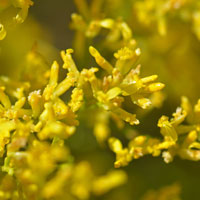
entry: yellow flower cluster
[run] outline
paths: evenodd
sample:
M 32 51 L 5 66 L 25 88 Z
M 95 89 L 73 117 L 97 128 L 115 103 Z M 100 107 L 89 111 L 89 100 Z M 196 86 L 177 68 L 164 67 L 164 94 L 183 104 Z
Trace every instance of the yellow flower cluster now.
M 50 71 L 46 73 L 49 78 L 48 83 L 44 89 L 29 92 L 30 84 L 26 83 L 14 82 L 5 77 L 1 77 L 0 98 L 0 127 L 1 131 L 0 140 L 0 156 L 4 158 L 4 164 L 1 170 L 9 175 L 4 177 L 3 182 L 11 182 L 12 186 L 8 191 L 3 188 L 0 189 L 0 194 L 1 198 L 6 199 L 13 198 L 20 199 L 24 196 L 29 199 L 37 199 L 38 197 L 47 198 L 58 197 L 64 193 L 65 189 L 70 186 L 69 197 L 71 200 L 70 194 L 76 196 L 80 199 L 88 199 L 91 193 L 98 195 L 102 194 L 119 185 L 123 184 L 127 178 L 125 172 L 121 171 L 110 171 L 108 174 L 101 177 L 97 177 L 93 174 L 89 163 L 85 162 L 75 165 L 70 154 L 69 150 L 65 144 L 65 140 L 75 132 L 75 128 L 79 123 L 77 119 L 76 113 L 83 104 L 83 93 L 91 86 L 94 90 L 94 97 L 97 101 L 102 103 L 102 107 L 107 107 L 106 110 L 110 110 L 110 105 L 115 106 L 109 101 L 116 97 L 120 93 L 114 94 L 114 98 L 110 93 L 108 96 L 113 98 L 107 100 L 107 94 L 100 91 L 98 81 L 94 74 L 95 68 L 89 70 L 83 69 L 80 73 L 77 69 L 71 55 L 72 50 L 68 49 L 66 52 L 62 51 L 61 54 L 64 62 L 63 68 L 69 70 L 65 79 L 58 83 L 59 66 L 56 61 L 53 63 Z M 61 97 L 72 87 L 71 99 L 67 104 Z M 104 97 L 103 102 L 97 100 L 103 95 Z M 24 189 L 22 194 L 19 192 L 21 187 Z M 18 99 L 13 104 L 12 103 L 14 99 Z M 18 181 L 20 186 L 16 185 Z M 88 82 L 91 83 L 89 87 Z M 85 174 L 88 175 L 86 179 Z M 101 92 L 101 94 L 96 93 Z
M 193 0 L 132 0 L 127 0 L 126 4 L 128 5 L 130 10 L 126 9 L 129 14 L 131 8 L 139 23 L 149 28 L 153 27 L 157 27 L 158 32 L 163 36 L 167 34 L 167 28 L 171 23 L 170 19 L 178 19 L 191 24 L 191 28 L 198 38 L 199 40 L 200 36 L 199 24 L 200 22 L 200 15 L 199 11 L 200 7 L 199 1 Z M 93 1 L 89 7 L 85 1 L 81 2 L 77 0 L 75 1 L 79 11 L 84 17 L 87 21 L 91 18 L 97 18 L 88 24 L 87 31 L 83 32 L 89 37 L 93 37 L 98 31 L 99 33 L 100 27 L 109 28 L 104 24 L 104 20 L 100 20 L 104 14 L 110 16 L 116 15 L 115 12 L 120 12 L 120 8 L 124 8 L 125 3 L 121 0 L 114 0 L 110 1 L 100 0 Z M 86 25 L 81 16 L 73 15 L 72 18 L 79 22 L 79 29 L 77 26 L 76 28 L 83 31 L 85 29 Z M 104 5 L 104 13 L 101 13 L 101 9 Z M 108 22 L 112 24 L 112 20 Z M 93 33 L 89 32 L 92 31 Z
M 43 199 L 52 199 L 85 200 L 103 195 L 113 189 L 124 184 L 128 179 L 127 172 L 118 169 L 104 170 L 100 173 L 94 169 L 92 164 L 86 158 L 77 159 L 73 157 L 69 140 L 77 135 L 82 126 L 87 127 L 94 135 L 98 143 L 104 148 L 107 144 L 116 156 L 113 169 L 126 166 L 133 160 L 148 155 L 155 157 L 162 156 L 166 163 L 172 162 L 175 156 L 188 160 L 200 161 L 200 98 L 193 107 L 184 95 L 181 100 L 181 104 L 171 118 L 164 115 L 159 118 L 157 125 L 160 129 L 160 133 L 155 136 L 138 134 L 130 135 L 127 147 L 125 147 L 122 135 L 116 135 L 114 130 L 134 130 L 135 126 L 140 124 L 142 116 L 153 109 L 161 107 L 165 96 L 161 90 L 166 86 L 157 80 L 158 74 L 142 76 L 141 67 L 139 60 L 143 49 L 147 51 L 153 47 L 139 48 L 129 24 L 119 17 L 115 19 L 106 12 L 113 11 L 125 3 L 121 0 L 108 0 L 108 5 L 105 9 L 105 16 L 100 9 L 106 4 L 106 0 L 93 0 L 89 6 L 86 0 L 74 0 L 81 14 L 72 14 L 71 28 L 76 31 L 74 45 L 76 62 L 72 57 L 74 49 L 61 50 L 62 65 L 55 60 L 50 67 L 37 51 L 37 45 L 33 45 L 32 49 L 25 58 L 25 66 L 21 72 L 20 78 L 15 80 L 5 76 L 0 76 L 0 160 L 1 164 L 0 181 L 0 199 L 11 199 L 15 200 L 28 199 L 32 200 Z M 135 16 L 141 24 L 152 27 L 156 24 L 158 31 L 162 36 L 167 34 L 167 22 L 173 17 L 177 17 L 187 22 L 191 22 L 195 34 L 200 38 L 200 23 L 199 2 L 194 0 L 127 0 L 128 4 L 135 10 Z M 4 40 L 9 24 L 24 22 L 27 16 L 29 7 L 33 5 L 32 0 L 2 0 L 0 4 L 0 17 L 4 16 L 4 12 L 8 12 L 10 16 L 0 19 L 0 40 Z M 155 191 L 151 191 L 144 195 L 143 200 L 164 199 L 180 199 L 180 188 L 178 183 Z M 11 21 L 9 17 L 14 14 L 7 11 L 10 7 L 18 10 Z M 137 38 L 142 47 L 142 39 Z M 111 9 L 113 1 L 115 5 Z M 83 151 L 80 146 L 79 151 Z
M 144 109 L 150 108 L 151 106 L 158 107 L 162 104 L 163 98 L 163 94 L 159 93 L 165 85 L 159 82 L 155 82 L 157 78 L 157 74 L 143 78 L 140 78 L 140 65 L 136 62 L 140 56 L 141 52 L 140 48 L 138 48 L 135 40 L 132 35 L 132 32 L 127 23 L 120 19 L 116 20 L 109 18 L 90 20 L 85 20 L 81 15 L 73 14 L 72 17 L 72 27 L 78 31 L 75 39 L 75 48 L 77 51 L 81 51 L 78 47 L 83 46 L 82 50 L 84 49 L 85 38 L 94 38 L 101 34 L 101 30 L 108 30 L 103 41 L 103 45 L 115 51 L 114 56 L 116 61 L 113 65 L 105 59 L 94 47 L 90 46 L 89 51 L 94 58 L 97 64 L 105 71 L 100 80 L 93 74 L 99 70 L 96 67 L 89 70 L 84 70 L 80 73 L 88 77 L 85 81 L 90 82 L 93 96 L 97 101 L 100 109 L 97 111 L 94 128 L 94 133 L 98 141 L 101 142 L 108 138 L 110 131 L 108 124 L 109 116 L 110 115 L 120 129 L 123 127 L 123 120 L 131 124 L 140 124 L 134 113 L 133 115 L 125 110 L 120 108 L 123 103 L 127 103 L 125 101 L 129 96 L 133 103 Z M 86 19 L 90 16 L 86 17 L 83 10 L 80 11 Z M 79 52 L 78 55 L 83 55 L 83 52 Z M 90 89 L 89 88 L 83 93 L 87 93 Z M 77 40 L 78 44 L 76 44 Z
M 148 136 L 137 136 L 129 142 L 128 148 L 123 148 L 122 143 L 118 139 L 111 137 L 109 140 L 109 144 L 112 151 L 116 153 L 115 167 L 125 166 L 134 159 L 137 159 L 145 155 L 150 154 L 155 157 L 161 154 L 167 164 L 168 163 L 173 161 L 174 156 L 179 155 L 182 159 L 186 159 L 196 161 L 200 160 L 200 146 L 199 137 L 200 107 L 200 101 L 199 99 L 193 110 L 191 105 L 186 97 L 182 97 L 181 107 L 178 107 L 175 113 L 173 113 L 173 118 L 169 119 L 167 116 L 163 116 L 159 119 L 158 123 L 158 127 L 160 127 L 160 131 L 164 139 L 162 140 Z
M 134 113 L 130 113 L 123 108 L 123 104 L 128 97 L 135 104 L 144 109 L 148 108 L 151 104 L 151 96 L 156 92 L 161 90 L 165 85 L 156 81 L 157 75 L 140 78 L 140 65 L 137 64 L 137 60 L 141 53 L 140 49 L 136 48 L 136 44 L 132 38 L 132 32 L 124 22 L 116 22 L 110 19 L 106 19 L 100 23 L 104 27 L 108 27 L 121 33 L 127 43 L 113 54 L 116 60 L 113 65 L 105 59 L 94 47 L 90 46 L 89 51 L 91 55 L 102 70 L 100 75 L 96 75 L 100 68 L 94 67 L 87 69 L 78 70 L 72 58 L 73 49 L 68 49 L 60 53 L 63 60 L 63 69 L 67 69 L 66 77 L 62 81 L 58 81 L 59 77 L 59 64 L 54 60 L 50 70 L 45 71 L 45 66 L 43 64 L 34 47 L 27 57 L 27 66 L 21 77 L 28 82 L 19 82 L 13 81 L 6 77 L 1 77 L 0 82 L 0 121 L 1 125 L 0 146 L 0 156 L 4 158 L 4 164 L 1 170 L 8 174 L 2 181 L 12 181 L 13 189 L 6 191 L 1 187 L 1 194 L 2 198 L 16 198 L 20 199 L 24 195 L 29 199 L 34 199 L 38 196 L 45 198 L 59 197 L 65 190 L 64 188 L 69 184 L 72 191 L 68 193 L 76 196 L 80 199 L 88 199 L 91 192 L 97 195 L 103 194 L 113 188 L 124 183 L 127 178 L 125 172 L 121 171 L 111 171 L 107 175 L 100 177 L 95 177 L 92 172 L 88 163 L 77 164 L 73 164 L 71 156 L 65 142 L 67 138 L 73 135 L 79 123 L 77 119 L 77 113 L 83 105 L 97 105 L 93 109 L 97 116 L 94 125 L 94 133 L 97 139 L 100 143 L 107 140 L 110 132 L 109 124 L 109 117 L 113 118 L 119 126 L 125 121 L 131 125 L 140 124 Z M 42 67 L 39 75 L 34 73 L 35 63 L 39 63 Z M 63 96 L 71 94 L 71 98 L 67 103 L 64 99 Z M 23 189 L 23 194 L 19 192 L 21 186 Z M 17 180 L 17 182 L 12 178 L 14 175 Z M 85 179 L 85 174 L 89 175 Z M 45 84 L 47 78 L 49 81 Z M 16 185 L 18 181 L 20 186 Z
M 137 18 L 140 23 L 147 27 L 151 27 L 156 25 L 158 30 L 159 34 L 163 35 L 167 35 L 167 27 L 171 19 L 178 19 L 184 22 L 191 23 L 191 28 L 199 39 L 200 37 L 199 22 L 200 24 L 200 15 L 199 11 L 200 5 L 198 1 L 194 0 L 141 0 L 143 1 L 135 0 L 128 0 L 127 3 L 133 10 Z M 104 5 L 105 2 L 101 0 L 97 0 L 99 7 L 103 5 L 106 7 L 105 12 L 110 11 L 107 14 L 118 11 L 123 5 L 123 0 L 115 0 L 115 2 L 109 1 Z M 97 9 L 97 6 L 93 5 L 89 8 L 86 5 L 79 8 L 86 8 L 84 9 L 79 9 L 82 15 L 88 19 L 91 16 L 100 17 L 101 15 L 100 10 Z M 95 26 L 97 21 L 93 21 L 90 25 L 91 28 Z M 112 5 L 115 4 L 115 6 Z

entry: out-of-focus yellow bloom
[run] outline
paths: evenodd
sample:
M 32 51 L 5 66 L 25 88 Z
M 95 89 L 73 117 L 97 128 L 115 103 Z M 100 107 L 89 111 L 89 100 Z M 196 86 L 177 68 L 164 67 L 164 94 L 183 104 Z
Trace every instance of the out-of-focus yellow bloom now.
M 0 40 L 2 40 L 6 37 L 6 33 L 7 34 L 3 24 L 0 24 Z
M 45 58 L 38 52 L 38 48 L 36 43 L 35 43 L 29 52 L 28 52 L 20 74 L 20 80 L 25 81 L 30 83 L 31 90 L 38 90 L 45 86 L 47 83 L 48 74 L 49 66 Z
M 94 181 L 93 186 L 93 190 L 95 194 L 100 195 L 105 193 L 115 187 L 125 183 L 127 180 L 127 176 L 125 172 L 123 171 L 117 170 L 119 171 L 114 170 L 116 171 L 112 171 L 105 175 L 101 177 L 99 177 Z
M 164 200 L 168 200 L 172 199 L 177 200 L 181 200 L 180 194 L 181 192 L 181 188 L 179 184 L 175 183 L 174 184 L 160 188 L 159 190 L 151 190 L 146 193 L 142 198 L 141 200 L 159 200 L 157 199 Z
M 20 10 L 16 16 L 15 16 L 14 20 L 18 23 L 23 23 L 27 16 L 29 7 L 33 5 L 33 2 L 30 0 L 13 0 L 12 2 L 13 6 L 20 9 Z
M 4 0 L 6 1 L 2 4 L 0 4 L 0 16 L 2 16 L 5 14 L 7 9 L 8 11 L 10 6 L 14 7 L 18 11 L 16 15 L 16 16 L 9 20 L 7 18 L 6 20 L 2 18 L 2 20 L 0 24 L 0 40 L 3 40 L 6 36 L 7 32 L 5 28 L 5 26 L 9 28 L 9 27 L 12 23 L 13 25 L 16 24 L 23 23 L 26 18 L 28 14 L 29 7 L 33 5 L 33 2 L 30 0 L 14 0 L 10 1 L 8 0 Z M 5 20 L 5 24 L 4 22 Z M 4 24 L 1 24 L 2 23 Z
M 81 58 L 84 54 L 83 50 L 84 50 L 84 46 L 87 38 L 89 39 L 93 39 L 99 35 L 100 35 L 103 30 L 107 30 L 108 32 L 105 39 L 103 40 L 102 44 L 107 47 L 107 48 L 115 51 L 120 48 L 127 47 L 131 49 L 135 49 L 136 43 L 135 39 L 133 39 L 131 30 L 127 23 L 120 19 L 115 20 L 111 18 L 104 18 L 100 17 L 95 18 L 82 16 L 77 14 L 72 14 L 72 20 L 71 27 L 77 31 L 75 39 L 75 44 L 74 44 L 77 55 Z M 106 61 L 95 49 L 91 47 L 90 49 L 90 53 L 94 56 L 98 64 L 99 63 L 105 63 L 102 65 L 100 64 L 101 68 L 106 66 L 106 70 L 111 70 L 111 66 Z M 83 49 L 80 49 L 80 45 L 83 45 Z M 126 56 L 129 55 L 127 51 Z M 139 53 L 139 48 L 137 52 Z M 79 41 L 78 43 L 76 42 Z M 96 55 L 98 54 L 99 56 Z
M 97 140 L 100 144 L 108 139 L 109 136 L 111 132 L 109 125 L 109 115 L 106 111 L 104 112 L 101 110 L 97 112 L 96 117 L 95 123 L 94 126 L 94 134 Z
M 194 32 L 198 38 L 198 40 L 200 36 L 199 27 L 200 18 L 199 13 L 199 7 L 200 5 L 198 1 L 192 0 L 168 0 L 164 1 L 160 0 L 144 0 L 140 1 L 133 1 L 133 7 L 137 17 L 140 23 L 146 26 L 151 26 L 156 24 L 158 32 L 164 37 L 167 33 L 167 26 L 169 21 L 170 23 L 170 17 L 173 18 L 178 18 L 188 23 L 192 24 L 192 28 Z

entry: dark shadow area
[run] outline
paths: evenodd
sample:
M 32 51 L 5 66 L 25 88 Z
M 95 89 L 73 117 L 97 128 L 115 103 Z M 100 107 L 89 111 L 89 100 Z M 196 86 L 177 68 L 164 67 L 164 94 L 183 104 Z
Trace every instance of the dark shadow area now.
M 74 4 L 72 0 L 61 0 L 57 1 L 51 0 L 44 0 L 40 1 L 35 1 L 34 5 L 30 9 L 30 13 L 36 20 L 40 22 L 41 25 L 51 33 L 53 40 L 55 46 L 59 49 L 63 49 L 70 48 L 71 46 L 72 41 L 73 37 L 73 33 L 69 28 L 69 24 L 71 19 L 71 15 L 74 11 L 75 13 L 75 8 Z

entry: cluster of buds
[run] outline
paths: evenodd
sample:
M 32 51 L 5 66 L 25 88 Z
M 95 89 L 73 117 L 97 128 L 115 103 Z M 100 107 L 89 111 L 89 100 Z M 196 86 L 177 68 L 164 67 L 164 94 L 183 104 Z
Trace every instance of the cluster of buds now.
M 91 193 L 96 195 L 100 195 L 126 182 L 127 177 L 125 172 L 116 170 L 108 172 L 108 174 L 103 176 L 95 176 L 88 162 L 79 163 L 75 163 L 65 142 L 68 138 L 75 133 L 76 128 L 79 124 L 77 118 L 77 114 L 84 103 L 84 91 L 87 93 L 88 81 L 98 83 L 93 73 L 93 67 L 89 70 L 84 69 L 79 73 L 71 55 L 72 50 L 68 49 L 66 52 L 62 51 L 61 55 L 64 61 L 63 68 L 68 70 L 66 77 L 60 82 L 58 81 L 59 75 L 59 64 L 54 60 L 50 70 L 45 73 L 49 80 L 47 84 L 43 89 L 31 91 L 31 82 L 21 82 L 13 81 L 5 77 L 1 77 L 0 82 L 0 122 L 1 126 L 0 145 L 0 155 L 4 163 L 2 167 L 2 171 L 7 174 L 2 181 L 0 189 L 0 196 L 3 198 L 11 198 L 22 199 L 24 196 L 29 199 L 36 199 L 39 197 L 47 199 L 66 196 L 65 192 L 66 188 L 70 188 L 67 194 L 68 199 L 73 199 L 75 195 L 78 199 L 88 199 Z M 64 97 L 70 94 L 71 88 L 71 98 L 67 103 Z M 93 98 L 96 99 L 95 94 L 99 91 L 94 90 Z M 8 189 L 3 187 L 8 184 L 12 184 Z M 98 84 L 96 84 L 90 86 L 98 88 Z M 85 174 L 88 175 L 86 179 Z
M 109 140 L 109 144 L 112 151 L 116 153 L 115 167 L 125 166 L 134 159 L 137 159 L 145 155 L 150 154 L 155 157 L 161 155 L 166 163 L 172 162 L 176 155 L 184 159 L 196 161 L 200 160 L 199 126 L 200 118 L 200 99 L 197 103 L 193 108 L 186 97 L 182 97 L 181 107 L 178 107 L 175 113 L 173 113 L 173 118 L 169 119 L 167 116 L 163 116 L 159 119 L 158 123 L 158 127 L 160 127 L 160 131 L 163 137 L 163 140 L 157 138 L 153 138 L 149 136 L 145 136 L 141 135 L 136 137 L 130 141 L 127 148 L 123 148 L 122 143 L 118 139 L 111 137 Z
M 95 60 L 94 67 L 87 63 L 85 68 L 77 67 L 72 57 L 73 49 L 61 50 L 61 57 L 63 61 L 62 70 L 67 72 L 62 81 L 59 77 L 60 65 L 55 60 L 50 69 L 47 64 L 37 52 L 35 46 L 27 56 L 25 67 L 21 75 L 21 79 L 16 81 L 4 76 L 0 76 L 0 156 L 2 163 L 1 168 L 0 199 L 67 199 L 72 200 L 77 199 L 84 200 L 89 199 L 91 195 L 99 196 L 127 182 L 127 174 L 122 170 L 114 169 L 103 175 L 95 175 L 90 163 L 86 161 L 77 162 L 71 154 L 69 140 L 75 133 L 82 119 L 89 122 L 98 143 L 103 144 L 108 143 L 110 148 L 116 155 L 115 168 L 126 166 L 133 160 L 150 154 L 155 157 L 162 155 L 166 163 L 173 161 L 174 157 L 178 156 L 183 159 L 200 161 L 200 99 L 193 108 L 186 97 L 182 97 L 182 102 L 170 120 L 166 115 L 159 118 L 158 125 L 162 137 L 152 137 L 148 135 L 139 135 L 132 137 L 128 144 L 125 148 L 120 140 L 112 136 L 112 129 L 115 125 L 121 130 L 127 123 L 127 127 L 131 127 L 140 123 L 137 113 L 145 113 L 155 107 L 161 107 L 164 97 L 161 92 L 165 85 L 157 80 L 158 75 L 141 76 L 141 66 L 138 61 L 142 51 L 137 45 L 130 27 L 120 18 L 115 19 L 102 15 L 99 8 L 104 4 L 104 0 L 94 0 L 89 8 L 85 0 L 74 0 L 81 14 L 72 14 L 72 20 L 71 27 L 76 30 L 75 41 L 75 51 L 79 62 L 86 63 L 82 60 L 89 58 L 83 55 L 89 50 L 91 59 Z M 129 0 L 136 11 L 136 15 L 140 22 L 146 25 L 158 24 L 158 32 L 162 35 L 166 34 L 168 16 L 175 12 L 186 21 L 192 19 L 193 29 L 200 39 L 200 15 L 198 9 L 200 5 L 194 0 L 149 0 L 135 1 Z M 34 3 L 30 0 L 4 0 L 0 5 L 0 14 L 12 5 L 19 10 L 12 22 L 17 23 L 23 23 L 27 15 L 29 7 Z M 142 199 L 167 199 L 172 197 L 179 200 L 180 187 L 176 184 L 154 192 L 149 193 Z M 7 25 L 2 21 L 0 25 L 0 40 L 5 39 Z M 96 40 L 101 42 L 95 44 L 96 48 L 90 42 Z M 103 50 L 109 51 L 106 58 Z M 121 0 L 115 0 L 119 6 Z M 116 122 L 111 125 L 110 120 Z M 104 38 L 102 42 L 101 38 L 102 34 Z
M 122 105 L 126 103 L 126 99 L 130 99 L 135 104 L 144 109 L 152 107 L 159 107 L 164 97 L 159 92 L 165 85 L 159 82 L 155 82 L 158 75 L 154 75 L 142 78 L 140 76 L 140 66 L 137 61 L 141 54 L 141 50 L 137 46 L 136 42 L 133 36 L 132 32 L 127 23 L 120 19 L 115 20 L 110 18 L 104 18 L 90 19 L 83 10 L 80 11 L 83 16 L 76 14 L 72 14 L 72 26 L 77 32 L 75 40 L 75 49 L 81 52 L 80 45 L 84 43 L 86 38 L 94 38 L 101 34 L 101 30 L 107 30 L 103 44 L 107 48 L 114 52 L 115 61 L 110 62 L 102 56 L 98 50 L 92 46 L 89 47 L 89 51 L 98 65 L 103 71 L 99 78 L 94 74 L 100 70 L 98 68 L 84 69 L 82 70 L 81 75 L 86 82 L 90 83 L 89 87 L 83 86 L 88 89 L 82 93 L 87 93 L 91 90 L 89 97 L 95 98 L 99 108 L 96 113 L 94 129 L 94 133 L 98 141 L 105 141 L 109 136 L 111 131 L 108 125 L 109 123 L 109 116 L 114 120 L 119 128 L 123 128 L 123 121 L 128 122 L 130 125 L 139 124 L 139 121 L 134 113 L 131 113 L 122 108 Z M 79 56 L 84 53 L 79 52 Z M 158 97 L 159 96 L 160 101 L 157 101 Z M 76 41 L 80 42 L 76 45 Z M 84 42 L 80 39 L 84 39 Z M 78 44 L 79 48 L 76 48 Z M 84 49 L 83 45 L 82 51 Z
M 107 140 L 111 132 L 108 119 L 112 118 L 116 123 L 118 127 L 122 127 L 124 122 L 128 122 L 131 125 L 136 125 L 140 123 L 135 113 L 129 112 L 123 107 L 123 103 L 130 99 L 133 103 L 144 109 L 150 108 L 152 96 L 163 88 L 164 84 L 155 81 L 158 75 L 154 75 L 142 78 L 140 76 L 140 66 L 137 62 L 141 52 L 132 38 L 132 33 L 125 23 L 106 19 L 99 23 L 114 30 L 114 24 L 117 25 L 117 29 L 121 34 L 126 42 L 119 50 L 114 53 L 115 65 L 108 61 L 92 46 L 89 47 L 89 51 L 101 70 L 97 67 L 78 69 L 72 57 L 73 50 L 69 49 L 60 52 L 63 60 L 63 69 L 68 71 L 65 78 L 59 82 L 59 64 L 54 60 L 50 70 L 46 70 L 46 65 L 38 54 L 34 47 L 27 57 L 27 66 L 21 77 L 27 82 L 13 81 L 6 77 L 0 77 L 0 121 L 1 125 L 0 148 L 0 155 L 4 160 L 2 171 L 7 173 L 9 177 L 15 176 L 23 189 L 23 194 L 20 194 L 17 185 L 12 178 L 13 188 L 9 193 L 4 193 L 4 189 L 1 190 L 3 196 L 15 195 L 19 198 L 23 195 L 33 199 L 39 196 L 46 198 L 54 197 L 61 194 L 65 186 L 73 180 L 71 193 L 81 199 L 88 199 L 91 192 L 98 195 L 108 191 L 114 187 L 120 185 L 126 181 L 126 174 L 121 171 L 113 171 L 102 177 L 93 178 L 89 176 L 91 180 L 85 180 L 81 183 L 82 177 L 80 181 L 77 173 L 71 173 L 77 167 L 73 160 L 65 143 L 68 138 L 74 134 L 79 123 L 76 116 L 82 112 L 92 111 L 94 114 L 94 133 L 99 143 Z M 35 62 L 41 66 L 41 73 L 34 76 Z M 72 97 L 66 101 L 66 96 Z M 99 71 L 99 75 L 95 74 Z M 49 176 L 53 177 L 49 180 Z
M 167 33 L 168 22 L 172 19 L 178 19 L 184 22 L 191 24 L 191 28 L 199 40 L 200 36 L 200 32 L 199 28 L 200 20 L 200 15 L 199 11 L 200 5 L 198 1 L 194 0 L 144 0 L 140 1 L 136 0 L 127 0 L 126 4 L 130 7 L 128 10 L 126 6 L 125 8 L 122 0 L 115 0 L 115 2 L 111 1 L 99 0 L 93 1 L 89 7 L 85 0 L 81 1 L 76 0 L 75 2 L 81 15 L 76 14 L 72 15 L 73 23 L 73 27 L 80 32 L 84 33 L 86 37 L 92 38 L 97 35 L 102 27 L 111 31 L 107 38 L 107 43 L 110 38 L 113 42 L 118 36 L 117 31 L 115 31 L 117 26 L 120 26 L 121 22 L 120 18 L 117 24 L 112 22 L 114 21 L 110 18 L 115 16 L 115 12 L 120 13 L 120 10 L 126 9 L 128 13 L 126 17 L 131 19 L 131 10 L 140 24 L 141 25 L 147 27 L 155 27 L 160 35 L 165 36 Z M 103 14 L 100 9 L 104 6 L 105 8 Z M 108 18 L 102 19 L 103 16 L 110 17 Z M 76 34 L 79 35 L 79 39 L 81 38 L 80 34 Z

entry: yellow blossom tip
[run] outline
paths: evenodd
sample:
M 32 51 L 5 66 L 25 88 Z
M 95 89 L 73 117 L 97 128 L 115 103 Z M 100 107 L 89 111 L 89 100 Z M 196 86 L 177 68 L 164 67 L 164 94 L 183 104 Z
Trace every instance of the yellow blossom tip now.
M 142 83 L 146 84 L 147 83 L 155 81 L 158 77 L 157 75 L 151 75 L 153 76 L 149 76 L 141 79 Z
M 93 56 L 94 56 L 99 52 L 92 46 L 90 46 L 89 49 L 90 54 Z
M 147 91 L 150 92 L 156 92 L 162 90 L 165 86 L 165 84 L 161 83 L 154 83 L 150 84 L 147 88 Z
M 125 47 L 123 48 L 117 51 L 119 52 L 115 53 L 114 54 L 114 55 L 116 59 L 125 60 L 130 59 L 134 57 L 134 51 L 128 48 L 129 47 Z M 138 57 L 140 54 L 140 50 L 139 47 L 136 51 L 135 49 L 135 53 Z
M 7 33 L 5 29 L 3 24 L 0 24 L 0 40 L 2 40 L 6 37 Z
M 108 142 L 110 147 L 112 150 L 112 151 L 116 153 L 121 151 L 123 148 L 122 144 L 121 144 L 120 140 L 117 139 L 113 137 L 109 138 Z
M 71 54 L 75 51 L 72 49 L 67 49 L 66 52 L 67 54 Z
M 101 20 L 100 23 L 101 27 L 105 28 L 112 29 L 114 25 L 114 20 L 112 19 L 103 19 L 105 20 Z
M 113 70 L 113 68 L 111 64 L 105 59 L 104 59 L 98 51 L 94 47 L 90 46 L 89 49 L 90 54 L 94 57 L 98 65 L 108 72 L 109 73 L 111 74 Z
M 141 55 L 141 50 L 142 49 L 138 48 L 135 50 L 136 55 L 139 56 Z

